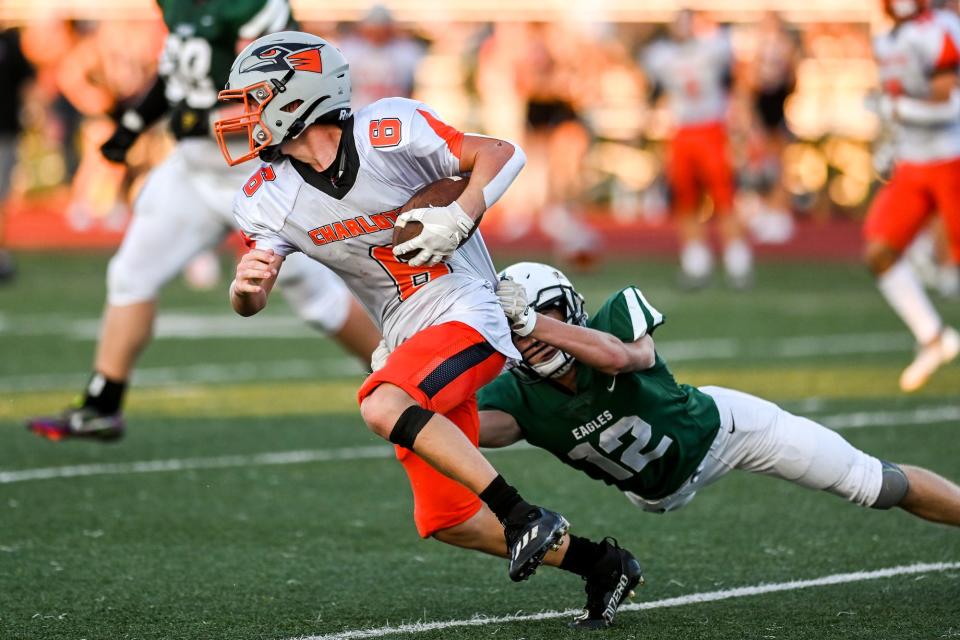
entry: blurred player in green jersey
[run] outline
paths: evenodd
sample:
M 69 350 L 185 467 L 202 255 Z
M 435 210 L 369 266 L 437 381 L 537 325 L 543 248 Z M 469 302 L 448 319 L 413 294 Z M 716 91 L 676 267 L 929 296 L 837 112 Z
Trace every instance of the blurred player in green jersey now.
M 120 247 L 108 266 L 106 306 L 90 379 L 78 404 L 55 416 L 30 418 L 27 429 L 48 439 L 84 438 L 104 441 L 121 437 L 126 427 L 121 410 L 128 382 L 138 359 L 152 337 L 159 291 L 194 258 L 217 244 L 236 227 L 232 200 L 250 176 L 249 169 L 225 166 L 210 123 L 222 115 L 217 95 L 225 84 L 238 49 L 257 37 L 284 29 L 292 22 L 288 0 L 158 0 L 169 33 L 158 66 L 158 77 L 137 106 L 122 113 L 113 134 L 100 150 L 108 160 L 123 164 L 130 148 L 145 129 L 166 115 L 177 143 L 172 153 L 151 172 L 133 207 L 135 212 Z M 340 279 L 327 268 L 301 255 L 287 262 L 279 286 L 289 304 L 305 322 L 336 339 L 348 351 L 367 362 L 380 334 Z

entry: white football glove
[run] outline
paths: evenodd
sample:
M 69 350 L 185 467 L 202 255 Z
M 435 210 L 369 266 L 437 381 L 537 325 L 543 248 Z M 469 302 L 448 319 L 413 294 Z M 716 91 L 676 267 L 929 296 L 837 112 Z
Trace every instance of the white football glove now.
M 372 353 L 371 358 L 371 368 L 372 372 L 376 372 L 384 367 L 391 352 L 384 340 L 381 340 L 376 348 Z
M 511 330 L 520 337 L 529 335 L 534 329 L 537 321 L 537 313 L 528 302 L 525 289 L 522 285 L 506 277 L 498 282 L 496 292 L 500 306 L 510 322 Z
M 455 200 L 454 202 L 444 207 L 434 207 L 414 209 L 398 216 L 395 225 L 402 228 L 410 221 L 416 221 L 423 224 L 423 230 L 418 236 L 395 247 L 392 252 L 397 256 L 419 249 L 418 253 L 407 262 L 412 266 L 433 266 L 454 252 L 467 237 L 474 226 L 474 220 L 469 217 Z

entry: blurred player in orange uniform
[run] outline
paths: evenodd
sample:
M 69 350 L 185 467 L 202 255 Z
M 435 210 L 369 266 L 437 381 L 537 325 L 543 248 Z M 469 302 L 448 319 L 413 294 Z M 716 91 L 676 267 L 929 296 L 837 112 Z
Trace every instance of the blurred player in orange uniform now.
M 890 181 L 876 195 L 863 228 L 866 241 L 865 259 L 885 299 L 910 329 L 919 345 L 916 357 L 900 376 L 900 388 L 907 393 L 919 389 L 940 366 L 953 360 L 960 352 L 960 333 L 947 326 L 936 311 L 909 262 L 901 257 L 904 251 L 937 210 L 942 215 L 954 262 L 960 262 L 960 87 L 957 80 L 960 63 L 960 20 L 954 13 L 930 10 L 925 0 L 885 0 L 884 7 L 896 25 L 890 32 L 877 37 L 874 46 L 883 93 L 880 105 L 881 116 L 892 127 L 895 143 L 895 166 Z
M 707 285 L 713 269 L 713 256 L 707 244 L 704 220 L 699 214 L 702 195 L 708 194 L 713 204 L 713 214 L 721 221 L 724 246 L 723 261 L 729 284 L 738 288 L 748 287 L 752 283 L 753 269 L 752 251 L 745 239 L 743 228 L 734 211 L 735 177 L 728 151 L 728 137 L 725 123 L 731 82 L 732 48 L 727 33 L 721 28 L 699 36 L 694 29 L 695 14 L 684 9 L 670 26 L 670 38 L 654 43 L 646 53 L 644 65 L 653 86 L 654 99 L 665 92 L 677 128 L 670 146 L 667 176 L 681 240 L 681 284 L 694 288 Z

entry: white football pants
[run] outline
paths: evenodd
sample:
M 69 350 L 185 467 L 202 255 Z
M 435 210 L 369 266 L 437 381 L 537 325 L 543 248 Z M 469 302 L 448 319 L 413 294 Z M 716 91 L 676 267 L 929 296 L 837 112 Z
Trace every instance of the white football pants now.
M 720 413 L 721 427 L 700 467 L 676 492 L 659 500 L 649 501 L 629 492 L 625 492 L 630 501 L 644 510 L 659 513 L 678 509 L 691 501 L 698 490 L 717 480 L 733 468 L 777 477 L 808 488 L 827 491 L 862 506 L 871 506 L 876 502 L 882 486 L 882 467 L 879 460 L 855 448 L 835 432 L 809 419 L 793 415 L 770 402 L 742 392 L 719 387 L 708 386 L 699 388 L 715 400 Z
M 110 261 L 107 274 L 108 305 L 123 306 L 155 299 L 162 288 L 196 255 L 219 244 L 236 225 L 233 216 L 233 200 L 257 163 L 230 168 L 225 162 L 214 140 L 197 138 L 180 141 L 168 158 L 152 170 L 134 206 L 134 215 L 118 251 Z M 308 323 L 326 333 L 336 333 L 343 327 L 349 311 L 351 295 L 342 280 L 326 267 L 302 254 L 294 253 L 285 260 L 277 284 L 292 308 Z

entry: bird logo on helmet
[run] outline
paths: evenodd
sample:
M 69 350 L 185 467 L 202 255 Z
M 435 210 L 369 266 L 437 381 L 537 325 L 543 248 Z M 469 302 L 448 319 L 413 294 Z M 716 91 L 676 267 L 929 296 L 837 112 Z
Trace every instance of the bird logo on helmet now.
M 321 50 L 325 45 L 321 44 L 287 43 L 285 44 L 267 44 L 256 49 L 240 62 L 240 72 L 244 73 L 256 70 L 263 72 L 268 71 L 306 71 L 316 73 L 323 73 Z
M 237 112 L 214 122 L 214 132 L 225 159 L 232 166 L 257 157 L 269 162 L 279 159 L 281 144 L 300 135 L 310 124 L 318 122 L 342 123 L 350 117 L 351 84 L 348 62 L 339 50 L 329 42 L 311 34 L 290 31 L 271 34 L 255 40 L 242 51 L 233 63 L 226 88 L 218 96 L 221 102 L 234 103 L 241 107 Z M 235 156 L 238 147 L 228 144 L 228 137 L 245 137 L 246 147 Z
M 565 322 L 580 326 L 586 326 L 588 316 L 584 309 L 584 299 L 574 288 L 570 280 L 559 270 L 549 265 L 531 262 L 521 262 L 508 267 L 498 274 L 500 279 L 510 279 L 524 286 L 527 299 L 534 310 L 541 312 L 554 308 L 559 309 Z M 569 371 L 575 360 L 571 355 L 540 342 L 536 342 L 523 351 L 521 360 L 514 365 L 512 370 L 524 382 L 536 382 L 550 378 L 557 378 Z M 547 359 L 538 358 L 551 350 L 557 351 Z

